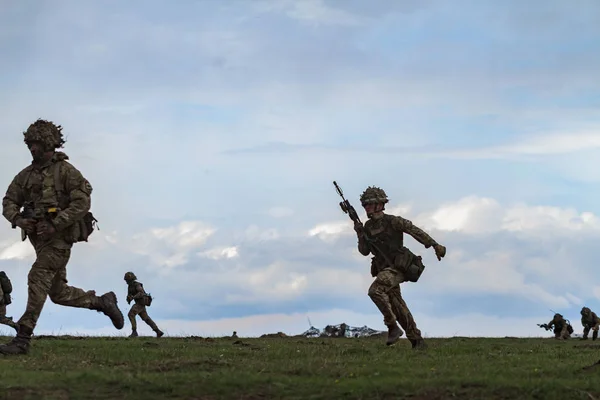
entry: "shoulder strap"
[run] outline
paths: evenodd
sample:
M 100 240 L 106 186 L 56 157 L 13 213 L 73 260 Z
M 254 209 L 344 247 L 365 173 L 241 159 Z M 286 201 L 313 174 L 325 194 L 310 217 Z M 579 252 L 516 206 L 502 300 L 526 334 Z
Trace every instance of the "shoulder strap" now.
M 66 201 L 67 203 L 66 197 L 64 191 L 64 186 L 62 181 L 60 172 L 61 170 L 61 166 L 63 161 L 56 161 L 54 168 L 54 180 L 55 188 L 57 195 L 59 206 L 62 208 L 66 207 Z
M 59 161 L 55 163 L 54 173 L 54 177 L 55 189 L 57 193 L 57 194 L 62 195 L 63 191 L 63 189 L 60 174 L 60 161 Z

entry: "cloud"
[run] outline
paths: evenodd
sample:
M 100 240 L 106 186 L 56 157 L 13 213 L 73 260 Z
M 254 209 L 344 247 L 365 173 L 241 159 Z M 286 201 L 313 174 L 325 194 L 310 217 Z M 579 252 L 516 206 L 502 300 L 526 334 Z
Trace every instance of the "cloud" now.
M 102 227 L 87 243 L 74 246 L 68 282 L 91 290 L 124 292 L 122 274 L 132 269 L 156 297 L 152 314 L 161 321 L 197 321 L 349 310 L 381 320 L 365 293 L 370 284 L 369 259 L 358 254 L 351 221 L 340 212 L 330 180 L 337 179 L 350 195 L 373 183 L 386 188 L 394 205 L 389 211 L 407 216 L 448 246 L 448 256 L 441 263 L 408 237 L 405 241 L 425 258 L 427 269 L 420 282 L 402 287 L 413 313 L 433 319 L 462 315 L 478 323 L 480 314 L 518 325 L 555 307 L 567 313 L 596 300 L 595 252 L 600 199 L 598 157 L 599 28 L 596 1 L 584 1 L 575 8 L 555 1 L 551 7 L 533 7 L 511 0 L 492 7 L 484 2 L 463 6 L 435 0 L 370 1 L 341 0 L 200 2 L 184 1 L 175 9 L 155 0 L 128 4 L 115 11 L 113 4 L 67 1 L 48 9 L 24 3 L 6 8 L 0 17 L 0 90 L 0 131 L 6 132 L 0 164 L 0 181 L 6 183 L 30 161 L 20 133 L 39 116 L 60 122 L 69 138 L 65 151 L 94 187 L 93 210 Z M 24 308 L 32 249 L 18 242 L 18 232 L 8 228 L 0 233 L 0 265 L 13 279 L 16 290 L 10 310 L 17 314 Z M 73 320 L 87 330 L 102 329 L 102 317 L 47 303 L 39 328 L 74 327 Z M 432 322 L 432 334 L 443 328 Z
M 134 235 L 131 241 L 131 248 L 138 254 L 150 256 L 151 261 L 159 266 L 171 268 L 186 264 L 189 260 L 189 255 L 197 248 L 204 245 L 209 237 L 215 233 L 215 229 L 199 221 L 183 221 L 176 226 L 164 228 L 154 228 L 146 232 Z
M 290 208 L 286 207 L 273 207 L 268 210 L 268 213 L 271 217 L 276 218 L 283 218 L 291 216 L 294 214 L 294 210 Z
M 234 247 L 221 247 L 212 249 L 198 253 L 198 255 L 216 260 L 227 258 L 227 259 L 232 258 L 238 257 L 238 252 L 237 247 L 233 246 Z
M 31 246 L 28 241 L 24 242 L 9 242 L 4 244 L 0 244 L 0 260 L 10 260 L 14 259 L 21 260 L 31 260 L 35 259 L 35 252 Z

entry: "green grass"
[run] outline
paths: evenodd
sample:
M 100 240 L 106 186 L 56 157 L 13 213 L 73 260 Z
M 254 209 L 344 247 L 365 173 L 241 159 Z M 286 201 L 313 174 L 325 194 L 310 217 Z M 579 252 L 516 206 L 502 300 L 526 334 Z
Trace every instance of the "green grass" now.
M 413 351 L 406 339 L 391 347 L 384 346 L 385 338 L 353 339 L 334 339 L 272 338 L 266 339 L 192 338 L 98 338 L 40 337 L 33 340 L 29 356 L 0 356 L 0 398 L 15 399 L 260 399 L 456 399 L 600 399 L 600 367 L 584 369 L 600 359 L 599 344 L 574 339 L 562 342 L 549 339 L 429 339 L 427 351 Z

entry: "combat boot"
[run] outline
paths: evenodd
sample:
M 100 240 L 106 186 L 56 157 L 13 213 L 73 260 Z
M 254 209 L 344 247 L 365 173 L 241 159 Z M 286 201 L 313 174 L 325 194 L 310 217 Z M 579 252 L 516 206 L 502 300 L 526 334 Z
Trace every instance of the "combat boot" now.
M 389 346 L 395 344 L 400 338 L 404 333 L 402 329 L 396 324 L 394 324 L 388 326 L 388 338 L 386 344 L 387 345 Z
M 596 340 L 598 336 L 598 331 L 594 331 L 593 334 L 592 340 Z
M 33 333 L 33 329 L 23 326 L 19 326 L 17 334 L 13 340 L 6 344 L 0 346 L 0 354 L 7 355 L 19 355 L 28 354 L 30 345 L 31 337 Z
M 103 313 L 110 318 L 113 324 L 116 329 L 122 329 L 124 326 L 124 317 L 117 305 L 117 298 L 115 293 L 111 291 L 106 293 L 100 297 L 95 297 L 90 308 L 90 309 L 98 311 Z
M 165 334 L 160 330 L 159 329 L 155 330 L 155 331 L 157 338 L 159 338 L 163 336 Z
M 424 340 L 424 339 L 420 338 L 422 339 L 412 340 L 411 339 L 412 349 L 417 350 L 423 350 L 427 348 L 427 346 Z
M 137 330 L 133 330 L 130 336 L 128 337 L 138 337 L 138 335 Z

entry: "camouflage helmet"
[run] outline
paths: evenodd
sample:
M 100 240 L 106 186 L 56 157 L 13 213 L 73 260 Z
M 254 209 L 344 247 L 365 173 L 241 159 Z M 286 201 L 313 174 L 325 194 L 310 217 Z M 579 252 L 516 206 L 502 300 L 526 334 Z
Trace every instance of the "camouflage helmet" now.
M 132 272 L 126 272 L 124 276 L 124 280 L 128 281 L 132 281 L 137 279 L 136 275 Z
M 25 132 L 23 132 L 24 138 L 24 142 L 27 144 L 34 141 L 42 142 L 47 149 L 57 149 L 62 147 L 65 143 L 62 132 L 62 126 L 53 124 L 53 122 L 39 119 L 37 121 L 31 124 Z
M 581 313 L 582 315 L 586 314 L 589 314 L 591 312 L 590 308 L 586 307 L 584 307 L 581 309 Z
M 384 190 L 378 187 L 373 186 L 369 186 L 360 196 L 360 200 L 363 205 L 368 204 L 384 204 L 389 202 L 387 195 Z

